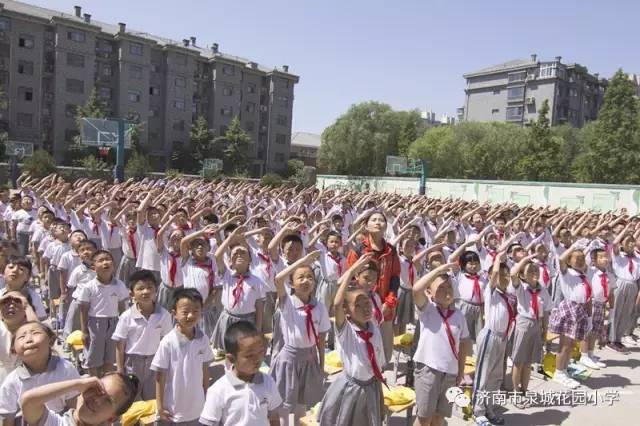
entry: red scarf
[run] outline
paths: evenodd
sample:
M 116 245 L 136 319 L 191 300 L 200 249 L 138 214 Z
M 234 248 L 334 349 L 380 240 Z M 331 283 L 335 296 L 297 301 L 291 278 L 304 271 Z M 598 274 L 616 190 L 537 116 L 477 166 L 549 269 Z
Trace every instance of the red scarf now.
M 183 232 L 187 233 L 186 232 L 191 230 L 192 229 L 190 225 L 190 224 L 186 223 L 188 224 L 182 225 L 181 224 L 180 228 Z
M 176 283 L 175 282 L 176 277 L 177 273 L 177 259 L 180 255 L 179 253 L 175 253 L 169 252 L 169 275 L 170 279 L 171 287 L 174 287 Z
M 149 227 L 153 230 L 154 234 L 154 239 L 157 238 L 158 233 L 160 229 L 160 227 L 155 227 L 151 226 Z
M 507 328 L 505 333 L 507 338 L 509 337 L 509 333 L 512 325 L 515 321 L 515 314 L 511 305 L 506 295 L 498 290 L 498 293 L 504 302 L 507 308 L 508 312 L 508 323 Z
M 539 318 L 539 311 L 538 292 L 540 291 L 534 291 L 533 289 L 529 288 L 528 289 L 529 294 L 530 292 L 531 298 L 531 308 L 534 313 L 536 320 L 540 319 Z
M 92 228 L 95 234 L 99 236 L 100 236 L 100 229 L 99 227 L 101 222 L 99 221 L 101 220 L 96 220 L 92 222 L 94 223 L 93 224 Z
M 110 231 L 110 237 L 114 236 L 113 235 L 114 229 L 119 225 L 114 224 L 110 222 L 108 224 Z
M 342 276 L 342 267 L 341 260 L 339 255 L 334 255 L 330 253 L 328 253 L 329 258 L 330 258 L 336 263 L 338 272 L 338 277 Z
M 579 275 L 580 277 L 585 290 L 586 298 L 586 302 L 584 303 L 588 303 L 590 301 L 592 293 L 591 287 L 585 275 L 581 273 Z
M 488 247 L 487 251 L 488 253 L 491 257 L 492 261 L 492 266 L 495 261 L 497 255 L 497 251 L 493 249 L 489 249 Z
M 262 254 L 263 253 L 258 253 L 258 256 L 267 264 L 266 269 L 268 277 L 268 279 L 271 279 L 272 261 L 270 257 L 270 256 Z
M 359 330 L 355 332 L 365 343 L 369 360 L 370 361 L 373 373 L 376 379 L 386 384 L 386 382 L 378 366 L 373 345 L 371 342 L 371 340 L 373 333 L 369 331 Z
M 407 259 L 408 265 L 408 273 L 409 283 L 412 288 L 415 280 L 415 268 L 413 263 L 411 260 Z
M 455 358 L 458 359 L 458 352 L 456 348 L 456 344 L 455 339 L 452 332 L 451 327 L 448 321 L 455 311 L 447 309 L 446 313 L 443 313 L 441 309 L 438 306 L 437 310 L 442 319 L 445 326 L 445 329 L 449 343 L 450 347 Z
M 371 300 L 374 310 L 374 314 L 375 318 L 378 323 L 379 324 L 383 322 L 383 318 L 381 310 L 378 306 L 374 297 L 372 293 L 370 293 L 370 296 Z
M 481 302 L 482 304 L 481 286 L 480 288 L 479 278 L 477 274 L 475 275 L 465 274 L 465 275 L 468 279 L 473 280 L 472 300 L 476 299 L 476 297 L 480 304 Z
M 235 286 L 233 290 L 232 291 L 233 301 L 232 308 L 234 308 L 239 304 L 243 294 L 243 290 L 244 276 L 240 274 L 237 274 L 236 277 L 237 278 Z
M 204 263 L 196 262 L 196 266 L 201 268 L 207 271 L 207 278 L 209 291 L 211 291 L 214 285 L 214 280 L 215 276 L 213 268 L 213 263 Z
M 627 256 L 628 260 L 628 270 L 630 274 L 633 274 L 634 270 L 634 265 L 633 260 L 634 256 L 633 255 L 629 255 Z
M 137 247 L 135 237 L 136 229 L 129 229 L 128 232 L 128 237 L 129 243 L 135 259 L 137 259 Z
M 307 335 L 309 339 L 314 341 L 317 346 L 318 342 L 318 336 L 314 325 L 313 320 L 312 312 L 315 306 L 310 304 L 304 304 L 300 309 L 304 311 L 306 315 L 305 324 L 306 322 L 306 329 Z
M 550 277 L 548 267 L 545 263 L 540 262 L 539 264 L 543 271 L 542 276 L 545 287 L 548 287 L 550 283 Z
M 608 277 L 606 272 L 601 272 L 601 285 L 603 290 L 603 294 L 606 301 L 608 298 L 609 293 L 608 290 Z

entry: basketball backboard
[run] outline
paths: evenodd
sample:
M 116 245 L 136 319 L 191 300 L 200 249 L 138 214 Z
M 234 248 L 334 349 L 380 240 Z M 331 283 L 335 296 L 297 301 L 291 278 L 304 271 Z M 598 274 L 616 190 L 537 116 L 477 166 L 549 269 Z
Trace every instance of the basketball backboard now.
M 88 146 L 117 146 L 118 142 L 118 120 L 109 119 L 83 118 L 81 130 L 81 144 Z M 125 121 L 125 148 L 130 148 L 131 144 L 131 134 L 136 124 Z
M 386 166 L 385 173 L 389 175 L 399 175 L 407 173 L 407 157 L 391 156 L 386 156 Z
M 6 146 L 5 154 L 9 156 L 14 155 L 24 157 L 33 155 L 34 148 L 34 144 L 30 142 L 14 141 L 6 141 L 5 147 Z

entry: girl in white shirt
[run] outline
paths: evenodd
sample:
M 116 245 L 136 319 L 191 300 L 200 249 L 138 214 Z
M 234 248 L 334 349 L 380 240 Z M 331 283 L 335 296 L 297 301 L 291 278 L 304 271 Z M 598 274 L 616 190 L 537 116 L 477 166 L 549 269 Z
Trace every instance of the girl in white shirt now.
M 31 196 L 23 196 L 21 200 L 21 209 L 13 213 L 12 217 L 14 234 L 18 243 L 20 253 L 23 257 L 29 254 L 29 244 L 31 235 L 30 232 L 30 227 L 37 217 L 37 212 L 33 207 L 34 201 Z

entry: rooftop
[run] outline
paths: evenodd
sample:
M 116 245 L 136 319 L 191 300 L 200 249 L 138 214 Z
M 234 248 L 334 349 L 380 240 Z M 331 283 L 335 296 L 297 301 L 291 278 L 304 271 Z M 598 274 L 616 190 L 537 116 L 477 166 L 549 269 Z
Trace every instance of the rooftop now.
M 255 62 L 248 59 L 220 52 L 214 53 L 210 46 L 201 46 L 189 44 L 189 46 L 185 46 L 182 41 L 178 41 L 158 36 L 142 31 L 127 28 L 125 32 L 126 34 L 145 39 L 160 46 L 172 46 L 186 49 L 207 59 L 219 58 L 242 63 L 249 67 Z M 50 21 L 55 18 L 68 20 L 83 25 L 88 25 L 84 18 L 75 15 L 11 0 L 2 0 L 0 3 L 0 10 L 5 10 L 42 19 L 46 21 Z M 120 33 L 120 26 L 99 21 L 91 18 L 89 25 L 97 27 L 103 32 L 114 36 Z M 258 64 L 257 69 L 266 73 L 270 73 L 275 71 L 289 76 L 293 78 L 298 77 L 280 68 L 271 68 Z
M 291 145 L 307 147 L 319 148 L 321 144 L 321 135 L 305 132 L 295 132 L 292 136 L 291 141 Z

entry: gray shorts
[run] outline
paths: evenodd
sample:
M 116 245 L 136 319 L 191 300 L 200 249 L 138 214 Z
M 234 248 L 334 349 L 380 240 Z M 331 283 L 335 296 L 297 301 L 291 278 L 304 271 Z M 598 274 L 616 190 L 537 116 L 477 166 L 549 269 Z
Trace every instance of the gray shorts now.
M 118 321 L 118 317 L 106 317 L 102 318 L 94 317 L 89 317 L 88 322 L 88 327 L 90 338 L 89 350 L 86 350 L 84 369 L 101 367 L 106 364 L 114 364 L 116 359 L 116 341 L 112 340 L 112 335 L 115 330 Z
M 446 391 L 451 387 L 455 385 L 456 376 L 433 369 L 421 363 L 416 363 L 415 370 L 415 383 L 417 417 L 428 418 L 437 415 L 445 417 L 450 417 L 452 413 L 452 404 L 448 402 L 446 395 Z
M 60 284 L 60 277 L 58 268 L 54 265 L 50 265 L 47 272 L 47 278 L 49 293 L 49 300 L 59 299 L 61 295 Z
M 125 354 L 125 361 L 124 366 L 126 373 L 135 375 L 139 380 L 140 384 L 137 399 L 145 401 L 154 399 L 156 398 L 155 387 L 155 371 L 151 371 L 151 365 L 154 355 L 144 356 L 146 355 L 129 354 Z

